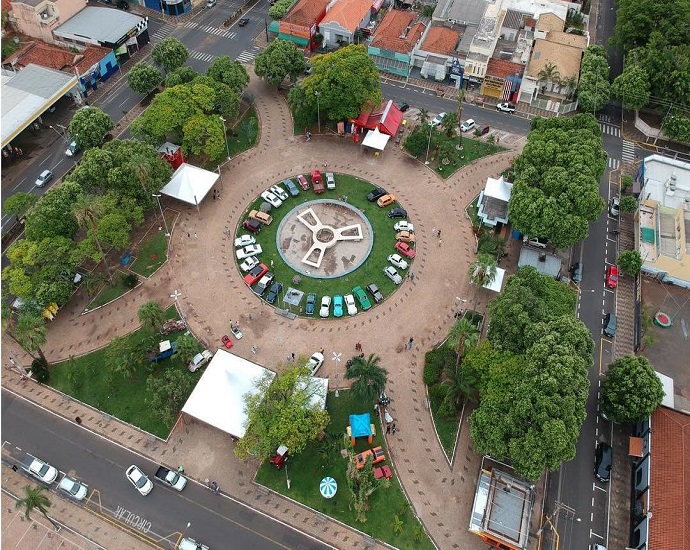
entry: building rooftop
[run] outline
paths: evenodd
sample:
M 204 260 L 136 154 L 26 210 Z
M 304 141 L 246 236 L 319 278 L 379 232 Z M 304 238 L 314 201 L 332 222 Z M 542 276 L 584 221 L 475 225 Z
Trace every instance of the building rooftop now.
M 331 0 L 299 0 L 288 12 L 281 20 L 292 23 L 311 26 L 326 8 L 330 4 Z
M 522 75 L 524 71 L 524 67 L 522 64 L 496 58 L 492 58 L 488 61 L 486 75 L 504 79 L 505 78 L 517 74 Z
M 429 29 L 421 47 L 421 49 L 427 52 L 449 56 L 453 55 L 459 42 L 462 34 L 457 30 L 440 25 L 434 25 Z
M 503 23 L 503 27 L 511 29 L 518 29 L 522 28 L 527 15 L 521 12 L 512 9 L 508 9 Z
M 650 495 L 649 508 L 654 517 L 649 521 L 648 548 L 655 550 L 677 550 L 683 548 L 690 548 L 690 416 L 660 406 L 652 415 L 650 454 L 651 461 L 650 472 Z
M 74 73 L 76 68 L 79 75 L 83 75 L 108 54 L 111 50 L 98 46 L 88 46 L 84 51 L 76 53 L 65 48 L 37 41 L 30 41 L 3 61 L 3 65 L 11 65 L 17 68 L 25 67 L 31 64 L 67 72 Z
M 565 19 L 560 18 L 556 14 L 549 12 L 542 14 L 538 16 L 536 25 L 536 29 L 543 32 L 558 31 L 563 31 L 565 24 Z
M 579 47 L 549 41 L 547 34 L 547 39 L 536 39 L 527 68 L 527 74 L 531 77 L 537 79 L 541 70 L 550 63 L 553 63 L 557 68 L 562 79 L 573 76 L 577 79 L 579 79 L 580 68 L 582 53 L 586 47 L 586 41 L 585 37 L 579 37 L 585 40 L 585 44 Z
M 470 520 L 469 531 L 479 535 L 487 542 L 494 541 L 513 548 L 523 549 L 527 547 L 532 503 L 532 486 L 528 483 L 495 468 L 489 470 L 483 468 L 480 473 Z
M 352 33 L 359 27 L 365 16 L 372 8 L 373 3 L 372 0 L 338 0 L 335 4 L 330 7 L 320 24 L 326 24 L 331 22 L 335 22 L 345 29 Z
M 561 268 L 561 261 L 559 257 L 553 254 L 527 246 L 522 246 L 520 252 L 518 264 L 518 268 L 526 266 L 531 266 L 537 269 L 540 274 L 556 278 L 560 274 Z
M 414 12 L 391 9 L 386 14 L 378 26 L 370 46 L 401 53 L 409 53 L 414 46 L 420 39 L 426 27 L 422 22 L 412 23 L 416 16 Z
M 478 25 L 483 16 L 486 9 L 489 4 L 489 0 L 440 0 L 434 9 L 433 20 L 438 21 L 445 21 L 467 25 Z
M 145 20 L 141 17 L 121 10 L 97 7 L 86 7 L 52 31 L 57 36 L 68 35 L 85 37 L 103 43 L 115 44 L 139 24 Z

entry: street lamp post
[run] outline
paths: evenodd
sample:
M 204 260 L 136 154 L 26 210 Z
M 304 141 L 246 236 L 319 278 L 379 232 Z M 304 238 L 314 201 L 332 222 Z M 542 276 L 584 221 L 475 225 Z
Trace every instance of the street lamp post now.
M 66 143 L 69 143 L 67 136 L 63 133 L 57 130 L 54 126 L 50 125 L 49 128 L 56 132 L 61 138 L 65 140 Z M 64 130 L 64 126 L 60 126 L 63 128 Z
M 221 115 L 220 118 L 221 122 L 222 120 L 224 134 L 224 138 L 226 147 L 227 159 L 231 161 L 231 157 L 229 149 L 229 145 L 227 139 L 227 131 L 225 123 L 226 123 L 226 119 L 224 119 Z
M 161 194 L 152 194 L 152 196 L 156 198 L 160 211 L 163 221 L 165 229 L 165 236 L 169 238 L 170 234 L 168 229 L 167 222 L 166 222 L 162 208 L 161 202 L 160 200 Z
M 341 360 L 342 353 L 333 352 L 333 356 L 332 358 L 335 364 L 335 372 L 336 384 L 335 397 L 339 397 L 339 363 Z
M 320 119 L 320 114 L 319 95 L 320 95 L 319 91 L 315 91 L 315 94 L 317 102 L 317 111 L 318 129 L 319 133 L 321 132 Z
M 426 154 L 425 165 L 429 165 L 429 159 L 428 161 L 429 155 L 430 145 L 431 135 L 433 127 L 430 123 L 429 126 L 429 133 L 427 149 Z

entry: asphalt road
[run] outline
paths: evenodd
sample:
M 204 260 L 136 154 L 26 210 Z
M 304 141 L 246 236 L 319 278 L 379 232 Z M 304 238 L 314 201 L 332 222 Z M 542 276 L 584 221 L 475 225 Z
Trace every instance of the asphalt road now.
M 4 390 L 1 398 L 3 446 L 19 461 L 29 452 L 89 485 L 90 493 L 88 506 L 99 511 L 98 500 L 93 491 L 99 491 L 102 514 L 166 548 L 170 548 L 178 542 L 182 532 L 214 549 L 243 548 L 272 550 L 292 548 L 309 549 L 322 549 L 331 548 L 230 499 L 214 493 L 202 485 L 190 482 L 181 494 L 154 481 L 154 488 L 148 496 L 142 497 L 125 477 L 125 468 L 135 463 L 152 479 L 158 465 L 145 458 L 41 409 Z M 127 519 L 138 516 L 137 525 L 127 525 Z M 192 525 L 186 529 L 188 521 Z

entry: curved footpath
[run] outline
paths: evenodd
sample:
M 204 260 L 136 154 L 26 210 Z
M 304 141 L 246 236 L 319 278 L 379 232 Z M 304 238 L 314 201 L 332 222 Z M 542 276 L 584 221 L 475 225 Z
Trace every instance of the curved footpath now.
M 436 437 L 427 407 L 422 375 L 424 353 L 444 338 L 452 324 L 456 297 L 472 301 L 475 289 L 468 283 L 467 266 L 473 261 L 474 238 L 463 208 L 481 191 L 488 176 L 496 176 L 509 166 L 525 140 L 506 153 L 478 160 L 444 181 L 391 144 L 379 159 L 345 137 L 317 136 L 308 144 L 302 136 L 293 136 L 290 111 L 278 93 L 253 77 L 247 91 L 253 95 L 262 126 L 259 146 L 230 161 L 223 169 L 221 199 L 203 201 L 200 217 L 194 208 L 168 202 L 168 206 L 182 211 L 173 232 L 170 261 L 139 288 L 114 303 L 82 317 L 86 298 L 76 296 L 51 325 L 44 352 L 51 362 L 86 353 L 138 327 L 138 306 L 153 299 L 168 306 L 172 291 L 180 291 L 179 304 L 194 333 L 215 350 L 230 321 L 240 322 L 245 337 L 234 345 L 233 352 L 270 368 L 290 353 L 309 354 L 323 345 L 328 359 L 331 351 L 353 354 L 355 342 L 360 341 L 366 354 L 376 352 L 389 373 L 390 410 L 400 431 L 386 437 L 397 474 L 417 513 L 440 548 L 483 549 L 482 540 L 467 531 L 479 465 L 463 428 L 453 467 L 449 467 Z M 394 192 L 416 226 L 417 256 L 413 266 L 414 282 L 408 278 L 395 294 L 369 312 L 336 321 L 285 319 L 257 299 L 242 280 L 234 264 L 233 232 L 248 204 L 269 185 L 327 163 L 329 171 L 350 173 Z M 2 385 L 71 420 L 80 415 L 83 426 L 168 465 L 184 464 L 191 478 L 217 478 L 223 491 L 338 548 L 373 546 L 373 540 L 251 483 L 258 464 L 243 464 L 234 457 L 230 440 L 198 422 L 177 424 L 167 443 L 58 395 L 49 388 L 30 382 L 21 382 L 17 374 L 3 368 Z M 27 366 L 31 358 L 5 339 L 2 351 L 3 364 L 9 366 L 10 351 Z M 332 360 L 326 362 L 319 373 L 331 379 L 331 388 L 345 385 Z M 413 336 L 415 349 L 406 352 L 403 345 Z M 431 233 L 433 228 L 442 230 L 442 245 Z M 479 292 L 479 310 L 487 296 Z M 260 347 L 257 355 L 251 354 L 252 345 Z

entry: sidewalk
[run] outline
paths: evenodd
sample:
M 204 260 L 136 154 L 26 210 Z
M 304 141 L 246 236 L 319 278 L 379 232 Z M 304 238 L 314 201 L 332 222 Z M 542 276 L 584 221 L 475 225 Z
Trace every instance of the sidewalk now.
M 183 207 L 179 223 L 173 230 L 171 260 L 150 280 L 118 302 L 81 317 L 85 297 L 72 300 L 51 325 L 44 351 L 51 361 L 85 353 L 138 327 L 137 308 L 151 299 L 168 306 L 173 290 L 180 291 L 179 305 L 194 332 L 215 350 L 231 319 L 241 319 L 244 336 L 232 352 L 270 367 L 283 360 L 285 345 L 303 354 L 325 345 L 326 353 L 354 349 L 354 342 L 361 341 L 365 353 L 376 352 L 389 373 L 390 410 L 400 429 L 387 443 L 399 477 L 416 511 L 440 548 L 478 550 L 486 545 L 467 531 L 479 464 L 463 428 L 454 466 L 450 468 L 437 441 L 427 408 L 422 373 L 425 352 L 444 338 L 454 320 L 455 297 L 474 297 L 465 268 L 473 260 L 474 236 L 463 208 L 478 194 L 488 176 L 497 176 L 515 157 L 525 141 L 517 140 L 516 149 L 478 161 L 444 181 L 391 145 L 379 159 L 367 154 L 350 140 L 335 136 L 317 136 L 309 143 L 292 134 L 292 119 L 283 98 L 252 76 L 247 92 L 253 95 L 261 121 L 260 145 L 225 164 L 222 177 L 224 189 L 220 200 L 203 202 L 200 217 L 193 207 Z M 333 172 L 345 172 L 389 188 L 409 211 L 418 239 L 413 281 L 408 280 L 380 306 L 351 318 L 335 322 L 300 319 L 292 321 L 277 316 L 245 286 L 234 268 L 232 234 L 250 200 L 273 183 L 320 166 L 325 160 Z M 94 431 L 167 465 L 182 464 L 194 479 L 216 478 L 225 492 L 338 548 L 373 545 L 371 539 L 251 483 L 257 463 L 242 463 L 233 456 L 233 443 L 216 431 L 195 422 L 178 423 L 166 443 L 81 405 L 31 381 L 21 382 L 18 375 L 3 368 L 2 385 L 71 420 L 80 415 L 83 428 Z M 330 361 L 321 368 L 334 387 L 345 385 Z M 443 248 L 431 236 L 431 227 L 443 228 Z M 403 345 L 413 335 L 415 349 L 403 352 Z M 3 364 L 8 365 L 10 346 L 2 346 Z M 30 360 L 24 353 L 14 352 L 25 366 Z M 252 355 L 250 347 L 260 341 L 260 354 Z M 484 309 L 487 297 L 480 293 L 478 309 Z

